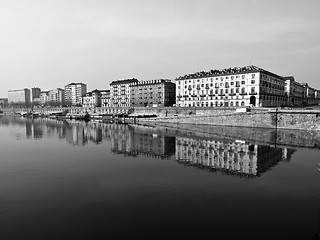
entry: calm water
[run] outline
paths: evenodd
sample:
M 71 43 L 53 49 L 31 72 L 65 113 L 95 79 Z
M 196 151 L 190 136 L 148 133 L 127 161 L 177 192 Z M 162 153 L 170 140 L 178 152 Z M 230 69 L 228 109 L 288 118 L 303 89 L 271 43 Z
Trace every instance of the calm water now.
M 197 240 L 203 237 L 217 239 L 317 239 L 320 232 L 320 174 L 318 167 L 320 160 L 320 149 L 302 146 L 278 145 L 272 142 L 266 143 L 231 137 L 224 137 L 166 128 L 157 128 L 129 125 L 75 122 L 62 122 L 53 120 L 13 118 L 0 117 L 0 239 L 166 239 L 192 237 Z

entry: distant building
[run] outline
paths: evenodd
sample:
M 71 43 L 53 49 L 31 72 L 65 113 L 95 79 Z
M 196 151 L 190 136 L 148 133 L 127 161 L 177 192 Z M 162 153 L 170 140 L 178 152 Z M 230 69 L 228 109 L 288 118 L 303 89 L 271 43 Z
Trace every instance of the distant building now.
M 0 107 L 6 107 L 8 104 L 8 98 L 0 98 Z
M 173 106 L 175 103 L 175 90 L 176 92 L 175 84 L 170 81 L 172 80 L 164 79 L 158 79 L 160 80 L 139 81 L 141 82 L 134 83 L 130 86 L 131 88 L 131 107 L 158 107 Z
M 82 96 L 84 96 L 87 92 L 87 85 L 83 83 L 71 83 L 65 86 L 65 104 L 69 106 L 78 106 L 82 105 Z
M 296 82 L 293 76 L 286 76 L 285 78 L 284 76 L 285 84 L 285 91 L 287 98 L 287 106 L 300 106 L 304 104 L 305 100 L 304 86 L 300 83 Z
M 63 89 L 59 88 L 53 90 L 49 90 L 48 95 L 48 101 L 49 105 L 54 106 L 64 106 L 65 104 L 65 93 Z
M 100 91 L 101 93 L 101 107 L 110 107 L 110 90 L 102 90 Z
M 131 95 L 131 90 L 130 86 L 134 84 L 134 83 L 138 83 L 138 80 L 134 78 L 131 79 L 119 80 L 111 82 L 110 87 L 110 106 L 113 107 L 130 107 L 131 105 L 130 101 Z
M 305 101 L 305 105 L 314 105 L 319 104 L 319 99 L 317 97 L 317 90 L 311 87 L 306 83 L 302 83 L 302 84 L 304 87 L 304 93 Z
M 285 80 L 280 76 L 260 68 L 253 66 L 239 67 L 217 70 L 213 70 L 206 72 L 199 72 L 179 77 L 176 80 L 176 98 L 177 106 L 192 107 L 220 107 L 259 106 L 263 107 L 280 106 L 286 105 L 287 101 L 284 90 L 285 86 Z
M 41 105 L 45 105 L 48 104 L 49 100 L 49 91 L 42 91 L 40 95 L 40 101 Z
M 40 99 L 41 89 L 37 87 L 33 87 L 35 88 L 31 88 L 30 91 L 30 102 L 32 103 L 36 102 L 34 103 L 38 103 Z
M 86 95 L 82 97 L 82 107 L 88 108 L 97 107 L 101 107 L 101 95 L 102 95 L 100 91 L 96 89 L 90 92 L 86 93 Z
M 8 93 L 8 103 L 12 105 L 17 105 L 26 106 L 30 105 L 30 90 L 26 88 L 25 89 L 17 90 L 9 90 Z

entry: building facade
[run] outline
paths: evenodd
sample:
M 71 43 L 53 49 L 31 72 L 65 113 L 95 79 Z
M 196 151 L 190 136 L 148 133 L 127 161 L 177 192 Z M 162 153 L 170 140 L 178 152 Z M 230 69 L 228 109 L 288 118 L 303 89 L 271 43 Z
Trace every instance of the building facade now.
M 17 105 L 26 106 L 30 105 L 30 90 L 26 88 L 25 89 L 17 90 L 9 90 L 8 93 L 8 103 L 12 105 L 14 104 Z
M 134 78 L 131 79 L 119 80 L 111 82 L 110 87 L 110 107 L 130 107 L 131 105 L 131 90 L 130 86 L 136 83 L 138 83 L 138 80 Z
M 68 106 L 81 106 L 82 104 L 82 96 L 84 96 L 87 92 L 87 85 L 83 83 L 71 83 L 67 85 L 66 84 L 64 91 L 65 89 L 65 104 Z
M 183 76 L 176 79 L 176 98 L 177 106 L 190 107 L 228 107 L 251 106 L 258 106 L 265 107 L 286 105 L 285 86 L 285 82 L 282 77 L 260 68 L 253 66 L 245 66 L 247 67 L 225 69 L 221 70 L 212 70 L 208 72 L 200 72 Z
M 7 107 L 8 103 L 8 99 L 6 98 L 0 98 L 0 107 Z
M 49 100 L 49 91 L 42 91 L 40 95 L 40 101 L 41 105 L 45 105 L 48 104 Z
M 173 106 L 175 103 L 175 90 L 176 92 L 175 84 L 170 81 L 172 80 L 164 79 L 160 79 L 158 80 L 141 81 L 131 85 L 131 94 L 130 98 L 131 98 L 130 102 L 132 107 L 160 107 Z
M 294 77 L 292 76 L 287 76 L 289 77 L 284 77 L 285 81 L 285 91 L 287 99 L 287 106 L 301 106 L 305 104 L 305 89 L 303 85 L 295 81 Z
M 311 87 L 306 83 L 301 84 L 304 86 L 304 98 L 305 104 L 303 105 L 314 105 L 319 104 L 319 99 L 317 97 L 317 90 Z
M 102 95 L 100 91 L 96 89 L 88 93 L 84 96 L 82 98 L 82 107 L 88 108 L 97 107 L 101 107 L 101 95 Z
M 100 91 L 101 95 L 101 107 L 110 107 L 110 90 L 102 90 Z
M 64 106 L 65 104 L 65 93 L 63 89 L 59 88 L 53 90 L 49 90 L 48 95 L 48 104 L 52 106 Z
M 37 87 L 33 87 L 35 88 L 31 88 L 30 91 L 30 102 L 33 103 L 38 103 L 40 100 L 41 89 Z

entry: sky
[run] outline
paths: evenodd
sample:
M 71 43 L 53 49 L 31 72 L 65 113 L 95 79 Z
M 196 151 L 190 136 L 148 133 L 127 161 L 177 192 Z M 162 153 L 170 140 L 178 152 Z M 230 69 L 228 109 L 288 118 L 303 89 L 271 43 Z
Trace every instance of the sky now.
M 320 89 L 320 25 L 320 0 L 225 0 L 221 1 L 211 0 L 74 0 L 0 0 L 0 97 L 7 97 L 8 90 L 36 87 L 46 90 L 61 88 L 72 82 L 82 82 L 87 84 L 88 91 L 95 89 L 109 89 L 109 84 L 115 80 L 131 78 L 146 80 L 165 78 L 174 79 L 185 74 L 216 69 L 254 65 L 283 76 L 293 75 L 298 82 L 306 82 L 312 87 Z

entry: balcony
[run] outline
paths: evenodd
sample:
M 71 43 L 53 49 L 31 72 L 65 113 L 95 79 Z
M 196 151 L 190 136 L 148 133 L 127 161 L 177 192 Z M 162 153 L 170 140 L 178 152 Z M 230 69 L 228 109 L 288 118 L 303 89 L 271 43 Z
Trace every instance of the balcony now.
M 237 93 L 231 93 L 228 95 L 233 96 L 237 95 L 235 94 Z
M 192 97 L 196 97 L 198 96 L 194 94 L 192 95 L 190 96 Z
M 219 94 L 219 96 L 225 96 L 225 94 Z
M 183 95 L 184 98 L 188 98 L 190 96 L 188 95 Z
M 177 96 L 177 98 L 182 98 L 181 94 L 180 96 Z
M 253 95 L 257 95 L 257 92 L 251 92 L 248 94 Z
M 206 97 L 205 93 L 204 95 L 200 95 L 200 97 Z

